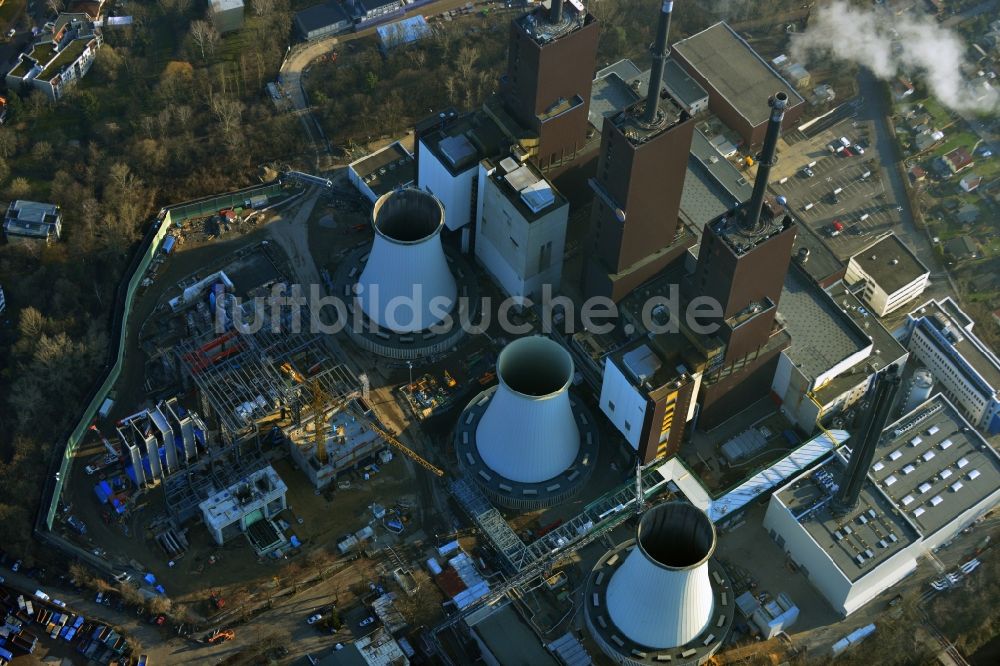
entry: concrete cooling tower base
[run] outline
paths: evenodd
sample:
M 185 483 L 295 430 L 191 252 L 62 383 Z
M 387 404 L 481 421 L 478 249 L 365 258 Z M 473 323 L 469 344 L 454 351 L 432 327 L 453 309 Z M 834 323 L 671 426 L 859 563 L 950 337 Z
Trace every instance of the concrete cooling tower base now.
M 485 464 L 477 448 L 476 433 L 481 420 L 498 388 L 493 387 L 476 396 L 461 413 L 455 433 L 455 446 L 460 466 L 467 478 L 474 480 L 490 501 L 496 506 L 519 511 L 529 511 L 548 507 L 568 501 L 578 493 L 590 478 L 597 461 L 599 438 L 595 419 L 582 401 L 571 395 L 569 399 L 575 421 L 579 430 L 580 444 L 576 458 L 570 466 L 554 477 L 538 483 L 517 482 L 503 477 Z
M 714 559 L 715 531 L 707 515 L 687 503 L 675 501 L 652 506 L 643 514 L 635 539 L 621 543 L 603 555 L 589 575 L 584 600 L 584 615 L 588 630 L 603 652 L 617 664 L 640 666 L 648 664 L 700 665 L 706 663 L 725 641 L 733 625 L 735 608 L 734 593 L 725 569 Z
M 348 254 L 338 265 L 332 280 L 332 294 L 340 298 L 346 307 L 348 322 L 344 329 L 349 338 L 360 348 L 387 358 L 405 361 L 429 360 L 450 350 L 464 338 L 465 334 L 460 324 L 462 320 L 476 322 L 480 301 L 479 290 L 474 271 L 458 252 L 445 247 L 444 253 L 457 287 L 458 304 L 451 314 L 454 323 L 449 330 L 440 333 L 429 330 L 412 332 L 397 332 L 378 326 L 362 309 L 354 297 L 354 288 L 369 258 L 370 245 L 366 243 Z M 460 313 L 457 307 L 466 310 L 465 314 Z M 363 323 L 359 326 L 353 323 L 357 320 Z

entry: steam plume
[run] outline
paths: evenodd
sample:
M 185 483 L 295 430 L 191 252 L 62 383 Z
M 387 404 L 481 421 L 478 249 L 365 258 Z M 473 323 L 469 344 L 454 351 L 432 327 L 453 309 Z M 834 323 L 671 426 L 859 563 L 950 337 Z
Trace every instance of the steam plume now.
M 838 59 L 852 62 L 868 67 L 879 79 L 890 80 L 903 73 L 910 72 L 922 74 L 930 93 L 942 103 L 955 111 L 989 112 L 1000 110 L 1000 92 L 990 86 L 974 87 L 963 79 L 960 68 L 963 63 L 965 46 L 953 32 L 939 25 L 931 17 L 898 16 L 872 9 L 853 8 L 842 0 L 836 0 L 819 8 L 813 13 L 807 30 L 793 37 L 791 52 L 792 58 L 803 62 L 810 53 L 829 54 Z

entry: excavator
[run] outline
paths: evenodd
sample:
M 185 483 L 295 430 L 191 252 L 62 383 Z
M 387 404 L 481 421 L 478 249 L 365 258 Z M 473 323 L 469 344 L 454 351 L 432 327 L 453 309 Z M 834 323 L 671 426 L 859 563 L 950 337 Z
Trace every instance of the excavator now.
M 311 408 L 315 419 L 320 419 L 327 408 L 345 410 L 353 416 L 365 427 L 372 431 L 393 447 L 438 477 L 442 477 L 444 472 L 404 444 L 393 435 L 375 424 L 369 417 L 353 407 L 352 401 L 344 398 L 337 399 L 329 395 L 315 378 L 311 379 L 304 376 L 287 362 L 280 365 L 281 369 L 297 383 L 307 388 L 311 394 Z M 321 464 L 325 464 L 328 458 L 326 449 L 325 430 L 318 421 L 314 425 L 313 441 L 316 448 L 316 457 Z

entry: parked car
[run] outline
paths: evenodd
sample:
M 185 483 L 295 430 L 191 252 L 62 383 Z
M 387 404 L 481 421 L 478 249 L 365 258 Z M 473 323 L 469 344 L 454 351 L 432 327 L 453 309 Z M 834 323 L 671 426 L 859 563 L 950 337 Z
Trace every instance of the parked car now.
M 803 167 L 802 171 L 801 172 L 805 177 L 810 178 L 814 177 L 815 173 L 811 168 L 807 167 Z
M 859 144 L 854 144 L 853 149 L 854 147 L 854 152 L 855 152 L 859 155 L 863 155 L 865 152 L 864 148 Z
M 359 626 L 363 626 L 362 627 L 370 625 L 374 623 L 375 619 L 373 616 L 369 616 L 359 622 Z
M 322 614 L 317 613 L 311 616 L 307 620 L 307 624 L 311 625 L 319 622 L 323 618 Z
M 16 29 L 12 27 L 8 30 L 6 34 L 6 38 L 9 40 L 13 38 L 16 34 Z
M 95 598 L 95 603 L 98 604 L 102 604 L 104 600 L 105 595 L 104 592 L 98 592 Z
M 18 559 L 14 563 L 11 567 L 11 571 L 15 573 L 19 571 L 22 564 L 22 560 Z

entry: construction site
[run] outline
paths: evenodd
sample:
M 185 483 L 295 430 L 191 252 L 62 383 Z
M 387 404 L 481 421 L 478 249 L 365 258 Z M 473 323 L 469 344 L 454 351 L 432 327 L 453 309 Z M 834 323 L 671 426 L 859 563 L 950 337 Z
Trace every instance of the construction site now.
M 964 487 L 968 503 L 930 499 L 909 517 L 892 512 L 893 497 L 866 475 L 895 461 L 874 463 L 908 355 L 874 317 L 860 325 L 791 258 L 797 225 L 784 203 L 766 192 L 790 95 L 768 89 L 753 191 L 695 227 L 678 210 L 694 129 L 692 112 L 665 88 L 672 2 L 659 4 L 651 76 L 629 105 L 600 116 L 600 148 L 587 126 L 597 22 L 580 2 L 553 2 L 511 22 L 511 68 L 526 61 L 537 76 L 505 79 L 500 94 L 469 116 L 441 112 L 392 147 L 393 162 L 361 159 L 324 177 L 285 171 L 244 208 L 209 206 L 174 226 L 143 278 L 124 337 L 124 366 L 75 452 L 53 530 L 119 580 L 131 577 L 145 596 L 163 595 L 185 605 L 210 629 L 206 644 L 231 642 L 225 599 L 241 598 L 241 621 L 279 612 L 321 635 L 328 663 L 561 664 L 723 664 L 758 656 L 773 664 L 791 660 L 804 649 L 788 631 L 833 625 L 899 583 L 829 586 L 813 543 L 816 533 L 842 544 L 840 572 L 931 540 L 939 545 L 977 524 L 997 503 L 1000 459 L 941 398 L 933 431 L 948 429 L 950 493 Z M 563 168 L 593 174 L 582 209 L 591 216 L 568 230 L 567 205 L 580 205 L 555 189 Z M 604 334 L 573 311 L 585 298 L 600 297 L 621 308 Z M 679 310 L 704 297 L 719 304 L 711 332 L 698 331 Z M 531 305 L 540 284 L 558 283 L 567 264 L 562 310 Z M 310 602 L 274 606 L 272 597 L 306 590 Z M 679 300 L 677 312 L 648 305 L 671 293 Z M 397 187 L 372 190 L 392 169 Z M 905 423 L 928 406 L 906 407 Z M 552 319 L 583 327 L 563 331 Z M 569 60 L 573 76 L 558 75 Z

